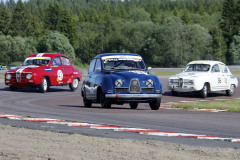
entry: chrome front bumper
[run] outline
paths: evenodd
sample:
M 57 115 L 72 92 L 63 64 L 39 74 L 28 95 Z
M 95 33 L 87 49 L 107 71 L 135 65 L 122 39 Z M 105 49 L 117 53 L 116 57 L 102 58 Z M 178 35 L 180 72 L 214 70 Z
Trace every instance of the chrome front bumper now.
M 162 94 L 106 94 L 105 97 L 108 98 L 124 99 L 132 99 L 130 98 L 137 99 L 142 99 L 140 98 L 146 99 L 150 98 L 151 99 L 155 99 L 153 98 L 157 99 L 162 97 Z

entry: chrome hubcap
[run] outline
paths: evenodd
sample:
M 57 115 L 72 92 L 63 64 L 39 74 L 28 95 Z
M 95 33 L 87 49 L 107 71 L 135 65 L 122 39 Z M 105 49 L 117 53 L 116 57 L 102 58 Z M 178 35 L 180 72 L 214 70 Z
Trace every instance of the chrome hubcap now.
M 45 79 L 44 78 L 43 85 L 44 90 L 47 90 L 47 80 Z
M 73 87 L 76 88 L 77 88 L 78 84 L 78 80 L 76 79 L 74 79 L 73 83 Z
M 230 88 L 230 93 L 232 94 L 234 91 L 234 86 L 232 84 Z

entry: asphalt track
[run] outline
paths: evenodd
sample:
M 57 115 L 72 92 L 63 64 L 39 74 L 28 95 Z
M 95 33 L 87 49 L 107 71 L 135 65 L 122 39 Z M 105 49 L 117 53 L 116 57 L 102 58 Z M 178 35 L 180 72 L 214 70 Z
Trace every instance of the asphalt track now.
M 140 104 L 136 110 L 131 110 L 128 104 L 122 105 L 113 105 L 111 109 L 102 109 L 99 104 L 93 104 L 92 108 L 87 108 L 83 107 L 82 98 L 80 94 L 80 88 L 75 92 L 70 92 L 68 86 L 51 87 L 49 92 L 44 94 L 38 93 L 36 89 L 27 88 L 16 91 L 10 91 L 8 87 L 3 83 L 0 83 L 0 114 L 8 114 L 22 116 L 26 116 L 57 119 L 64 120 L 99 124 L 138 128 L 192 134 L 223 137 L 240 138 L 240 114 L 236 113 L 218 112 L 219 113 L 198 111 L 191 111 L 160 109 L 156 111 L 152 111 L 147 104 Z M 196 146 L 221 147 L 240 148 L 240 143 L 236 143 L 217 140 L 205 140 L 188 137 L 173 137 L 161 136 L 143 135 L 134 133 L 122 132 L 115 132 L 112 130 L 98 130 L 87 127 L 71 127 L 60 125 L 34 122 L 16 121 L 4 118 L 0 118 L 0 123 L 10 125 L 34 129 L 50 130 L 51 131 L 71 133 L 77 133 L 92 136 L 96 136 L 114 138 L 118 138 L 142 140 L 153 140 L 176 143 Z M 163 75 L 160 79 L 163 85 L 163 92 L 162 103 L 189 100 L 199 100 L 196 94 L 183 94 L 174 98 L 166 88 L 167 77 Z M 228 98 L 223 91 L 216 93 L 211 93 L 207 99 L 223 99 Z M 240 87 L 238 87 L 233 98 L 240 98 Z

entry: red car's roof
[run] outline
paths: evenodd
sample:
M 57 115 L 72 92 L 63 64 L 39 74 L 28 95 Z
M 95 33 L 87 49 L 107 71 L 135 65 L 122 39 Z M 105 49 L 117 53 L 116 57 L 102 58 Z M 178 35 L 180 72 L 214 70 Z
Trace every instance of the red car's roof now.
M 52 57 L 50 58 L 61 56 L 68 57 L 62 54 L 56 53 L 36 53 L 38 54 L 34 54 L 27 56 L 30 57 Z

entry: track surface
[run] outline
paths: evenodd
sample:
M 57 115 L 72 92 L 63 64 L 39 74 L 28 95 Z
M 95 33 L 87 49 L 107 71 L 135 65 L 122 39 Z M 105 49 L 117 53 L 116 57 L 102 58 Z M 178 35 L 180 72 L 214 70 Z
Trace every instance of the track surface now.
M 197 111 L 186 111 L 161 109 L 157 111 L 152 111 L 147 104 L 139 104 L 138 110 L 131 110 L 128 104 L 122 105 L 113 105 L 111 109 L 103 109 L 97 104 L 93 104 L 93 108 L 84 108 L 80 92 L 80 88 L 75 92 L 70 92 L 68 86 L 51 87 L 49 92 L 44 94 L 38 93 L 36 89 L 21 89 L 14 92 L 9 90 L 9 89 L 4 83 L 0 83 L 0 114 L 12 114 L 22 116 L 28 116 L 46 118 L 52 118 L 64 120 L 112 125 L 150 129 L 165 131 L 177 132 L 193 134 L 202 134 L 212 136 L 227 137 L 240 138 L 240 113 L 226 113 L 222 112 L 218 113 Z M 240 143 L 236 143 L 207 140 L 200 140 L 192 138 L 176 137 L 164 137 L 145 135 L 141 135 L 133 133 L 119 133 L 109 130 L 97 130 L 86 128 L 68 127 L 50 124 L 46 124 L 31 122 L 14 121 L 6 119 L 0 118 L 0 123 L 13 125 L 36 129 L 41 129 L 61 132 L 74 133 L 78 133 L 88 135 L 115 138 L 126 138 L 142 140 L 150 139 L 197 146 L 220 147 L 240 148 Z M 197 94 L 183 94 L 178 97 L 173 97 L 166 88 L 167 81 L 167 77 L 163 75 L 160 79 L 163 85 L 163 93 L 162 103 L 187 100 L 197 100 Z M 218 93 L 211 93 L 209 99 L 220 99 L 228 98 L 223 91 Z M 240 88 L 238 87 L 233 98 L 240 98 Z

